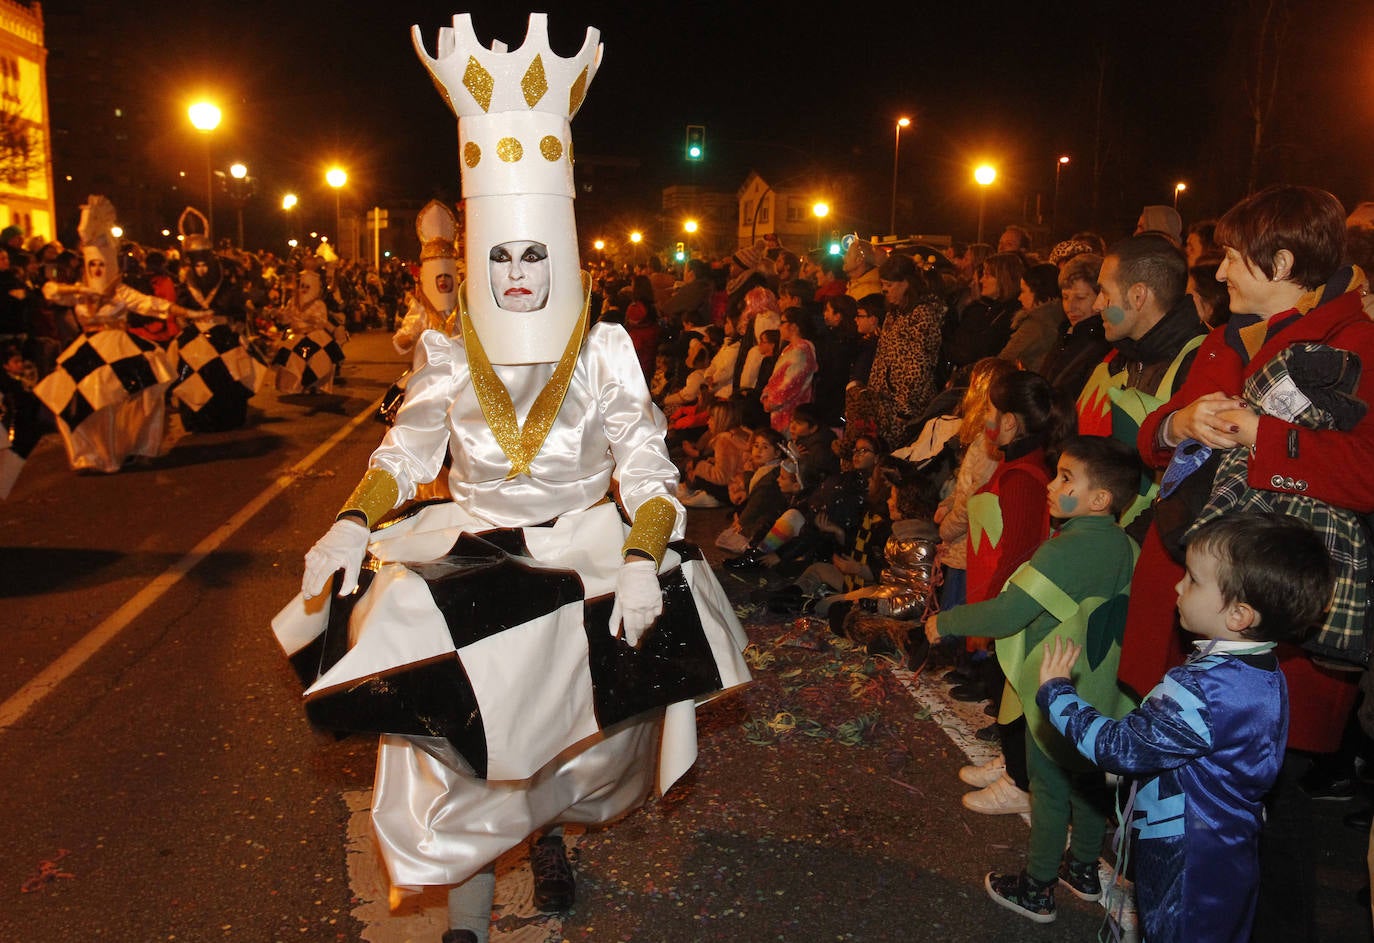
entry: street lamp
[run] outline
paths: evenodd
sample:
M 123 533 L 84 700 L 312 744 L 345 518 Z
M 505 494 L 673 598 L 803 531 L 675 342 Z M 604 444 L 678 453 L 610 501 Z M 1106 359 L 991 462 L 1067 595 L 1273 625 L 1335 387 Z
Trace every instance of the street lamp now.
M 342 247 L 341 230 L 340 195 L 341 188 L 346 184 L 348 178 L 345 170 L 335 165 L 327 171 L 325 177 L 327 184 L 335 189 L 336 203 L 336 226 L 335 241 Z
M 895 235 L 895 221 L 898 179 L 898 159 L 901 131 L 911 123 L 909 118 L 903 116 L 896 121 L 895 130 L 894 153 L 889 234 Z
M 247 183 L 248 169 L 242 162 L 236 162 L 230 166 L 229 171 L 231 177 L 235 184 L 235 200 L 237 220 L 237 244 L 240 249 L 244 248 L 243 215 L 243 204 L 247 196 Z
M 984 236 L 984 216 L 986 192 L 988 187 L 996 180 L 997 170 L 989 164 L 983 164 L 974 169 L 974 179 L 980 186 L 978 225 L 976 242 L 982 243 Z
M 1174 187 L 1174 192 L 1173 205 L 1175 210 L 1177 210 L 1180 196 L 1181 193 L 1187 189 L 1187 184 L 1183 182 L 1177 182 Z
M 214 131 L 220 123 L 222 116 L 221 110 L 211 102 L 199 101 L 188 107 L 188 117 L 194 128 L 205 135 L 205 143 L 207 174 L 207 237 L 213 243 L 213 172 L 211 154 L 210 132 Z
M 819 201 L 812 206 L 813 214 L 817 220 L 817 247 L 820 248 L 822 244 L 822 221 L 828 216 L 830 209 L 829 205 L 823 201 Z
M 298 204 L 298 198 L 296 194 L 292 193 L 287 193 L 282 196 L 281 206 L 282 210 L 287 213 L 288 230 L 287 235 L 291 237 L 291 212 Z M 295 240 L 288 238 L 288 246 Z
M 1062 155 L 1056 160 L 1055 171 L 1055 182 L 1054 197 L 1052 207 L 1052 232 L 1057 230 L 1057 225 L 1058 221 L 1057 212 L 1060 189 L 1060 177 L 1062 169 L 1070 162 L 1070 157 L 1066 155 Z
M 629 238 L 633 246 L 632 255 L 632 264 L 637 264 L 639 246 L 643 239 L 643 234 L 637 230 L 629 233 Z

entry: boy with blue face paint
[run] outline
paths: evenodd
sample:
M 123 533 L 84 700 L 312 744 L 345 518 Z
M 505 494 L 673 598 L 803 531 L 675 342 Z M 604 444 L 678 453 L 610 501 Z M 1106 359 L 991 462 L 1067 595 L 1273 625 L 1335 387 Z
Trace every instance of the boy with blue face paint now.
M 1078 680 L 1080 696 L 1106 717 L 1119 718 L 1134 706 L 1115 683 L 1127 600 L 1137 547 L 1118 524 L 1118 516 L 1136 497 L 1141 466 L 1134 450 L 1108 437 L 1078 436 L 1065 442 L 1047 492 L 1048 512 L 1062 524 L 1009 579 L 997 597 L 945 611 L 926 621 L 927 638 L 932 641 L 945 636 L 990 636 L 996 638 L 996 653 L 1011 689 L 1003 698 L 1018 701 L 1026 716 L 1026 753 L 1031 789 L 1031 829 L 1027 867 L 1018 874 L 988 873 L 984 888 L 996 903 L 1039 923 L 1055 920 L 1054 885 L 1061 882 L 1080 898 L 1097 900 L 1102 894 L 1096 866 L 1106 828 L 1107 799 L 1102 775 L 1051 725 L 1036 704 L 1040 663 L 1052 639 L 1065 638 L 1087 651 Z M 1072 824 L 1068 858 L 1060 863 Z

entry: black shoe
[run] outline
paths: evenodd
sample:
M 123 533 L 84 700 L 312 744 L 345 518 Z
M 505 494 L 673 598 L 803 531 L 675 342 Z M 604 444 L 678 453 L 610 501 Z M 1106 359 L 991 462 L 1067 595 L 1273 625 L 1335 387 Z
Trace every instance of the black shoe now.
M 1102 887 L 1097 862 L 1082 863 L 1067 857 L 1061 864 L 1058 876 L 1059 883 L 1081 899 L 1089 901 L 1099 901 L 1102 896 Z
M 727 569 L 735 572 L 761 568 L 763 564 L 763 559 L 767 554 L 763 551 L 753 547 L 738 556 L 724 561 L 723 566 Z
M 444 932 L 440 943 L 477 943 L 478 938 L 474 931 L 462 929 L 451 929 Z
M 978 682 L 978 680 L 973 674 L 962 668 L 954 668 L 947 672 L 942 676 L 941 680 L 951 685 L 966 685 Z
M 560 836 L 544 836 L 531 846 L 530 860 L 534 886 L 533 902 L 536 909 L 545 913 L 563 912 L 572 909 L 575 896 L 575 877 L 567 858 L 565 844 Z
M 1000 730 L 998 724 L 994 723 L 978 730 L 975 734 L 975 738 L 981 741 L 991 743 L 1000 743 Z
M 979 684 L 967 684 L 965 685 L 957 685 L 949 690 L 949 694 L 953 699 L 963 702 L 975 702 L 988 700 L 988 693 L 985 687 Z
M 1052 923 L 1056 917 L 1054 894 L 1055 882 L 1042 884 L 1029 877 L 1025 872 L 1018 874 L 1002 874 L 991 872 L 985 876 L 985 887 L 988 894 L 996 903 L 1020 915 L 1038 923 Z

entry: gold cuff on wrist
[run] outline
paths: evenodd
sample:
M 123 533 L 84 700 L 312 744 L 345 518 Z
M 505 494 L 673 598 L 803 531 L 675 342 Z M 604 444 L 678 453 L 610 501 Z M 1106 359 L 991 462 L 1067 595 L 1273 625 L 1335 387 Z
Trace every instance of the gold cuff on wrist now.
M 365 517 L 370 530 L 389 511 L 394 508 L 399 497 L 399 488 L 395 478 L 388 472 L 375 468 L 368 471 L 340 510 L 339 516 L 352 511 L 360 513 Z
M 632 550 L 637 550 L 651 557 L 656 566 L 660 566 L 677 518 L 677 510 L 668 498 L 660 496 L 651 499 L 640 506 L 636 512 L 633 524 L 622 549 L 622 554 Z

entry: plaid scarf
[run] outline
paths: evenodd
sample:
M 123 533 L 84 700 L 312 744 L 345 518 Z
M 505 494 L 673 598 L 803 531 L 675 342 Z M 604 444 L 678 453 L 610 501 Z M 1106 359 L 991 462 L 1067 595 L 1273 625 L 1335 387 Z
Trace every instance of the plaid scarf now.
M 1235 511 L 1262 511 L 1286 513 L 1309 523 L 1324 539 L 1337 576 L 1332 602 L 1321 628 L 1303 645 L 1309 652 L 1362 665 L 1366 655 L 1365 631 L 1369 581 L 1368 537 L 1359 514 L 1301 494 L 1254 489 L 1248 485 L 1248 448 L 1234 448 L 1223 453 L 1209 501 L 1189 533 L 1209 521 Z M 1308 429 L 1335 429 L 1338 425 L 1332 414 L 1303 396 L 1288 371 L 1293 353 L 1312 352 L 1325 346 L 1305 342 L 1287 347 L 1245 381 L 1244 398 L 1260 414 L 1277 415 L 1276 409 L 1286 413 L 1277 417 Z

